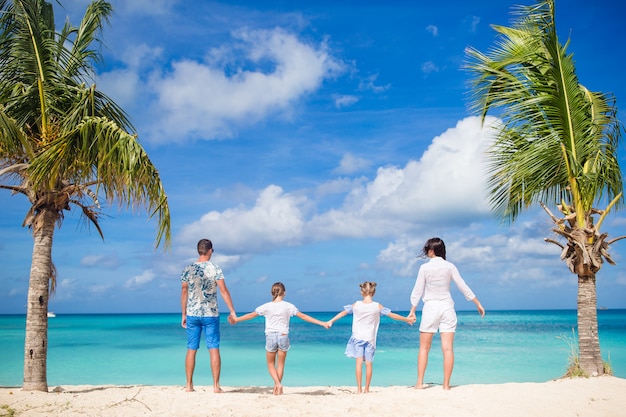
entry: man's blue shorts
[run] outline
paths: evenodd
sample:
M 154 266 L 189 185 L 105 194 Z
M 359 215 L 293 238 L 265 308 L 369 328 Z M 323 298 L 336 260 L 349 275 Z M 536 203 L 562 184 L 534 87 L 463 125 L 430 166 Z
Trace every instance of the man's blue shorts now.
M 186 323 L 187 344 L 187 348 L 193 350 L 198 350 L 199 348 L 201 336 L 203 329 L 205 333 L 207 349 L 212 349 L 219 348 L 220 340 L 219 317 L 209 317 L 187 316 Z

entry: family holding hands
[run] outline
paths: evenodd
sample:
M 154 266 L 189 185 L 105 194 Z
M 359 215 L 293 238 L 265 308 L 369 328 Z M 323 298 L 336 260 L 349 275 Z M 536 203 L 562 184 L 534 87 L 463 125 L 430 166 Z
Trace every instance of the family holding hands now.
M 187 329 L 186 390 L 193 391 L 193 372 L 195 365 L 195 356 L 199 346 L 201 334 L 204 330 L 210 356 L 215 392 L 222 392 L 219 382 L 221 362 L 219 352 L 219 313 L 217 307 L 217 288 L 230 311 L 228 322 L 234 324 L 261 316 L 265 318 L 265 346 L 268 371 L 274 382 L 273 394 L 280 396 L 283 392 L 282 381 L 287 353 L 290 347 L 289 337 L 289 321 L 293 316 L 328 329 L 336 321 L 349 314 L 353 314 L 352 333 L 346 347 L 345 356 L 356 359 L 357 393 L 369 392 L 380 316 L 384 316 L 413 325 L 417 320 L 415 311 L 421 298 L 424 302 L 420 324 L 420 344 L 418 356 L 418 377 L 415 388 L 424 388 L 423 379 L 433 336 L 439 330 L 444 358 L 444 373 L 443 388 L 448 390 L 454 359 L 452 346 L 457 322 L 454 304 L 449 289 L 453 280 L 467 300 L 474 301 L 480 315 L 484 316 L 485 310 L 474 294 L 461 277 L 456 267 L 445 259 L 445 245 L 440 238 L 432 238 L 427 241 L 422 253 L 431 260 L 421 266 L 410 299 L 412 308 L 407 318 L 393 312 L 373 300 L 377 285 L 374 281 L 360 283 L 361 300 L 349 305 L 327 322 L 321 321 L 299 311 L 296 306 L 284 300 L 286 292 L 285 287 L 281 282 L 274 283 L 271 288 L 272 301 L 259 306 L 253 312 L 237 317 L 221 269 L 209 260 L 213 251 L 211 240 L 203 239 L 198 243 L 199 260 L 186 267 L 181 275 L 182 287 L 182 326 Z M 362 384 L 362 374 L 363 362 L 366 370 L 364 390 Z

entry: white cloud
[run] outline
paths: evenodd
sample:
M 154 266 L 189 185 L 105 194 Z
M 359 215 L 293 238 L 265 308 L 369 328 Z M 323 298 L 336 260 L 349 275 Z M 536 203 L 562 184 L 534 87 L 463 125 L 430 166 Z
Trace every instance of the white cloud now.
M 25 293 L 24 289 L 20 288 L 13 288 L 9 290 L 8 295 L 9 297 L 13 297 L 18 295 L 22 295 Z
M 481 20 L 480 17 L 476 16 L 472 16 L 471 18 L 470 27 L 470 32 L 475 33 L 479 24 Z
M 366 91 L 371 91 L 375 93 L 379 94 L 386 91 L 390 88 L 390 84 L 382 85 L 376 85 L 376 81 L 378 78 L 378 74 L 374 74 L 360 81 L 359 86 L 359 90 Z
M 120 58 L 124 65 L 124 67 L 99 74 L 97 82 L 99 89 L 104 92 L 123 108 L 129 109 L 136 104 L 138 96 L 145 92 L 146 86 L 143 73 L 146 69 L 151 68 L 153 63 L 157 61 L 161 56 L 164 51 L 160 48 L 152 48 L 145 44 L 133 45 L 128 47 Z
M 309 227 L 318 230 L 325 230 L 324 234 L 349 237 L 372 236 L 391 236 L 401 234 L 407 230 L 428 222 L 469 222 L 474 218 L 485 216 L 489 213 L 485 190 L 486 186 L 483 162 L 484 151 L 493 138 L 492 125 L 496 119 L 489 118 L 485 127 L 481 127 L 480 118 L 470 117 L 457 123 L 456 127 L 450 129 L 434 139 L 419 161 L 410 160 L 403 168 L 392 166 L 379 168 L 376 176 L 372 181 L 362 184 L 357 183 L 346 197 L 341 208 L 321 213 L 311 220 Z
M 210 236 L 230 254 L 251 254 L 270 250 L 280 245 L 299 245 L 311 240 L 320 241 L 334 238 L 387 237 L 393 238 L 434 223 L 443 227 L 452 224 L 466 224 L 489 215 L 483 171 L 483 152 L 494 136 L 491 128 L 497 119 L 488 118 L 484 129 L 478 117 L 468 117 L 436 138 L 418 161 L 411 160 L 403 167 L 379 167 L 375 178 L 369 181 L 362 178 L 352 181 L 331 181 L 326 191 L 344 192 L 345 196 L 339 207 L 315 208 L 313 199 L 294 192 L 288 193 L 276 185 L 271 185 L 260 192 L 253 207 L 240 207 L 206 213 L 199 220 L 184 227 L 180 236 L 187 246 L 194 245 L 201 237 Z
M 102 294 L 107 292 L 115 286 L 111 283 L 106 284 L 94 285 L 87 288 L 88 292 L 92 294 Z
M 61 301 L 72 300 L 75 296 L 76 293 L 85 294 L 82 286 L 83 282 L 80 282 L 74 278 L 64 278 L 60 280 L 57 280 L 57 284 L 56 289 L 51 301 Z
M 162 116 L 150 140 L 163 141 L 182 140 L 189 136 L 206 139 L 232 136 L 235 126 L 253 123 L 273 113 L 288 114 L 294 102 L 315 91 L 325 80 L 333 77 L 343 71 L 343 63 L 332 57 L 325 43 L 314 45 L 305 43 L 292 34 L 280 29 L 273 30 L 239 31 L 233 34 L 234 40 L 233 44 L 212 50 L 204 62 L 182 60 L 172 63 L 172 70 L 165 74 L 154 74 L 150 82 L 150 87 L 158 97 L 155 112 Z
M 418 257 L 420 254 L 419 249 L 424 242 L 416 238 L 411 238 L 404 236 L 397 240 L 388 244 L 386 248 L 380 251 L 376 259 L 380 264 L 388 266 L 396 275 L 403 276 L 413 276 L 416 270 L 416 265 L 420 261 Z
M 141 287 L 150 282 L 154 280 L 156 274 L 151 270 L 147 270 L 138 275 L 133 277 L 126 281 L 125 286 L 127 288 L 134 288 Z
M 393 271 L 395 275 L 403 277 L 414 277 L 419 267 L 426 260 L 421 257 L 421 250 L 428 237 L 441 236 L 446 243 L 447 258 L 458 266 L 463 276 L 472 276 L 483 282 L 483 286 L 509 287 L 523 281 L 524 287 L 533 289 L 560 288 L 573 285 L 575 281 L 559 257 L 558 251 L 554 251 L 543 241 L 542 228 L 535 228 L 530 235 L 526 225 L 516 224 L 500 232 L 492 233 L 478 228 L 474 232 L 471 227 L 452 229 L 440 228 L 436 226 L 428 228 L 414 235 L 401 237 L 392 242 L 378 254 L 377 260 L 380 265 Z M 534 226 L 545 222 L 540 216 L 532 222 Z
M 91 267 L 97 267 L 114 268 L 119 266 L 119 259 L 114 255 L 104 255 L 88 255 L 83 257 L 80 261 L 80 266 Z
M 426 31 L 427 31 L 433 35 L 435 37 L 439 36 L 438 35 L 438 27 L 434 25 L 430 25 L 426 26 Z
M 345 177 L 342 177 L 337 179 L 325 182 L 319 185 L 316 189 L 316 196 L 323 197 L 329 195 L 344 194 L 352 189 L 355 183 L 364 181 L 365 179 L 361 178 L 354 180 L 349 179 Z
M 428 74 L 435 72 L 439 72 L 439 68 L 435 63 L 431 61 L 426 61 L 428 62 L 423 63 L 421 69 L 423 73 Z
M 204 215 L 197 221 L 184 227 L 180 237 L 186 242 L 196 242 L 204 236 L 209 236 L 229 253 L 263 252 L 277 245 L 285 245 L 301 243 L 304 224 L 304 209 L 307 204 L 307 198 L 285 193 L 281 187 L 272 184 L 260 192 L 253 208 L 240 207 L 226 210 L 222 212 L 212 211 Z
M 353 174 L 360 171 L 368 168 L 372 164 L 369 160 L 362 158 L 356 156 L 351 153 L 346 153 L 342 158 L 339 165 L 332 173 L 339 174 Z
M 334 97 L 335 103 L 335 107 L 339 108 L 348 107 L 355 103 L 359 101 L 359 99 L 357 96 L 349 95 L 339 95 Z

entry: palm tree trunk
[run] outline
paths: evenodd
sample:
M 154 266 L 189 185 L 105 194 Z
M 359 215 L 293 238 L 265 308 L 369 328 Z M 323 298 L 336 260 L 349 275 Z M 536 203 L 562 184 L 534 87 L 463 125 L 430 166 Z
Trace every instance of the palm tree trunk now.
M 604 374 L 604 368 L 600 348 L 598 330 L 597 307 L 596 282 L 595 274 L 591 274 L 587 276 L 578 275 L 578 295 L 577 300 L 578 314 L 577 318 L 578 326 L 579 361 L 581 369 L 589 376 L 599 376 Z
M 48 391 L 47 378 L 48 320 L 47 316 L 50 281 L 52 274 L 52 260 L 51 255 L 54 230 L 57 217 L 56 213 L 44 209 L 37 217 L 33 230 L 34 243 L 29 283 L 25 338 L 24 361 L 24 380 L 22 389 L 28 391 Z

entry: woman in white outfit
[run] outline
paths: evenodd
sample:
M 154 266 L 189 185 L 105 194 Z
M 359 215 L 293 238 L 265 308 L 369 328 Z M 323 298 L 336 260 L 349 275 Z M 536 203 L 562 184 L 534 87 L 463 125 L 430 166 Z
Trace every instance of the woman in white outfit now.
M 408 318 L 415 318 L 415 311 L 421 298 L 423 302 L 422 315 L 420 323 L 420 341 L 418 357 L 418 377 L 415 388 L 420 389 L 424 388 L 424 376 L 427 365 L 429 352 L 434 334 L 439 330 L 443 355 L 444 369 L 443 390 L 450 390 L 450 380 L 454 363 L 453 341 L 457 323 L 457 319 L 453 300 L 450 293 L 450 284 L 453 280 L 467 300 L 474 302 L 481 317 L 485 315 L 485 310 L 475 295 L 460 275 L 455 265 L 446 260 L 446 251 L 444 241 L 436 237 L 428 240 L 423 249 L 423 254 L 430 260 L 420 267 L 415 284 L 410 297 L 411 309 Z

